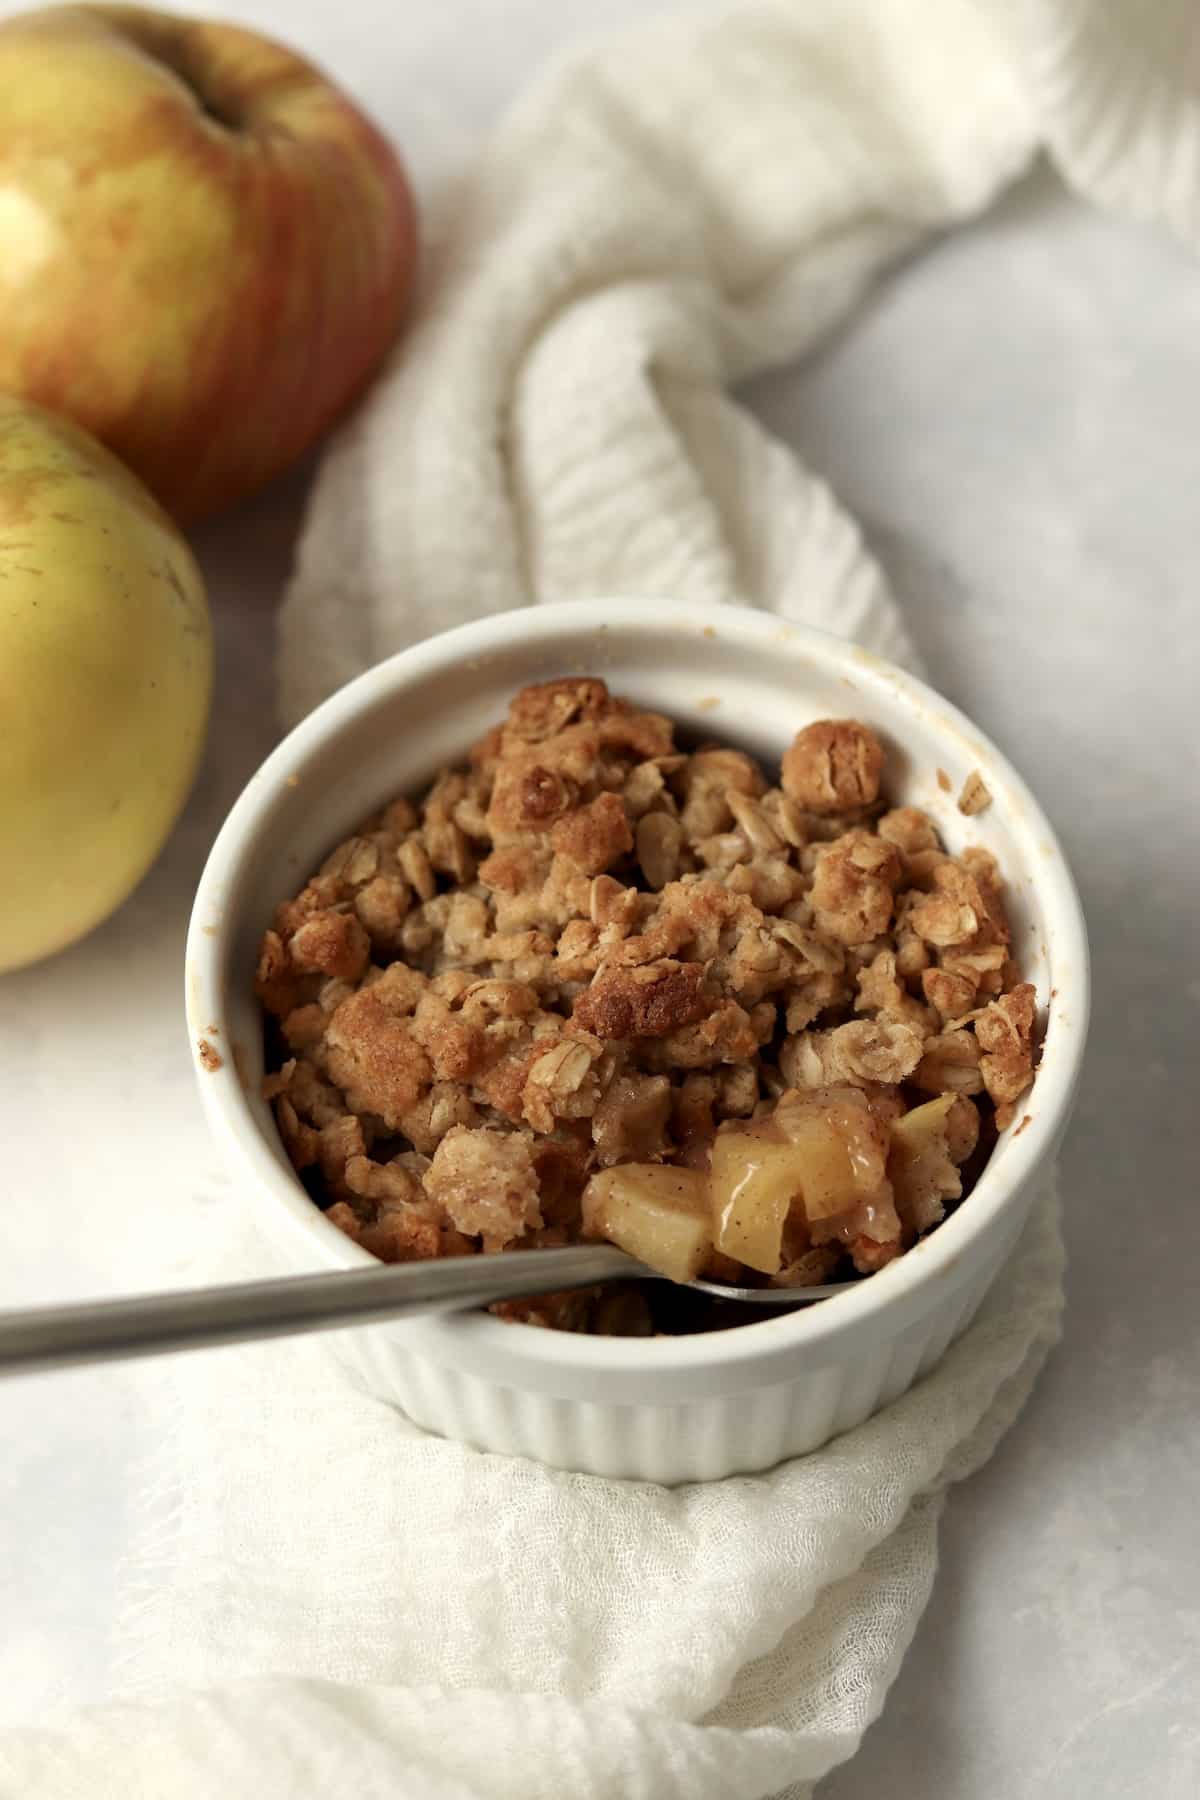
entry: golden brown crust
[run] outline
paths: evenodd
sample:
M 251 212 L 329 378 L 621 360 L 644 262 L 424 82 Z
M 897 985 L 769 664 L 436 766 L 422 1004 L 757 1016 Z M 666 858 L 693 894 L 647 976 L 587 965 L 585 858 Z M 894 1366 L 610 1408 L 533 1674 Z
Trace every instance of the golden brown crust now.
M 425 1191 L 463 1235 L 480 1237 L 485 1250 L 500 1249 L 543 1223 L 539 1203 L 539 1183 L 531 1134 L 456 1127 L 441 1141 L 425 1179 Z
M 354 982 L 362 975 L 367 963 L 370 948 L 367 934 L 357 917 L 350 913 L 331 909 L 314 913 L 301 924 L 291 938 L 288 948 L 293 967 L 302 973 L 324 975 Z
M 666 958 L 633 968 L 609 968 L 600 970 L 575 1004 L 573 1015 L 575 1024 L 605 1039 L 621 1041 L 633 1038 L 661 1037 L 701 1017 L 710 1004 L 705 991 L 705 966 L 701 963 L 682 963 Z
M 1037 994 L 1032 984 L 1022 982 L 1010 992 L 988 1005 L 975 1020 L 976 1038 L 983 1053 L 980 1064 L 984 1087 L 997 1107 L 997 1123 L 1002 1128 L 1012 1120 L 1015 1104 L 1033 1080 L 1033 1035 Z
M 391 1130 L 399 1130 L 404 1113 L 417 1102 L 423 1089 L 430 1084 L 434 1072 L 429 1059 L 415 1039 L 410 1021 L 391 1013 L 373 988 L 362 988 L 337 1008 L 327 1028 L 324 1064 L 330 1079 L 343 1090 L 350 1110 L 378 1115 Z
M 924 851 L 936 851 L 940 848 L 935 827 L 926 814 L 914 807 L 903 807 L 886 811 L 877 822 L 878 834 L 906 854 Z
M 946 1021 L 956 1021 L 969 1010 L 974 1001 L 975 986 L 965 975 L 955 974 L 943 968 L 926 968 L 921 975 L 922 992 L 941 1018 Z
M 568 774 L 552 767 L 535 752 L 500 763 L 498 767 L 487 817 L 489 830 L 496 838 L 516 834 L 544 834 L 575 805 L 580 790 Z
M 606 684 L 598 678 L 562 678 L 526 687 L 518 693 L 510 704 L 506 724 L 501 728 L 505 747 L 514 739 L 529 743 L 536 743 L 558 735 L 569 725 L 579 720 L 593 721 L 601 717 L 611 706 L 611 697 Z
M 260 1003 L 268 1013 L 281 1018 L 295 1010 L 301 1002 L 302 987 L 291 965 L 284 942 L 277 931 L 267 929 L 260 945 L 255 981 L 255 990 Z
M 681 781 L 684 802 L 681 816 L 684 829 L 690 838 L 699 839 L 727 830 L 734 822 L 730 796 L 739 795 L 754 797 L 764 794 L 767 784 L 757 764 L 742 752 L 720 747 L 701 748 L 688 760 Z
M 587 875 L 599 875 L 632 850 L 634 839 L 622 800 L 615 793 L 605 792 L 592 801 L 559 819 L 550 833 L 553 849 L 568 858 Z
M 892 917 L 895 888 L 900 876 L 899 856 L 892 845 L 862 829 L 850 831 L 818 850 L 810 898 L 818 930 L 834 941 L 849 945 L 869 944 L 887 931 Z
M 872 730 L 854 720 L 824 720 L 811 724 L 798 733 L 782 759 L 782 788 L 799 806 L 814 813 L 824 815 L 850 812 L 871 805 L 878 799 L 884 751 Z

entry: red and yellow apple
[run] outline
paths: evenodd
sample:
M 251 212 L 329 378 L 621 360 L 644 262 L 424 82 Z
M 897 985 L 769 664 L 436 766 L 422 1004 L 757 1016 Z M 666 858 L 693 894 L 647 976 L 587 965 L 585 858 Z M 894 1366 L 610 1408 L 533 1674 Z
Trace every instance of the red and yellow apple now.
M 415 264 L 415 217 L 409 188 L 394 151 L 361 111 L 310 62 L 249 30 L 132 7 L 55 6 L 0 21 L 0 388 L 73 417 L 118 454 L 180 520 L 193 520 L 253 490 L 308 448 L 360 390 L 395 336 L 411 290 Z
M 0 972 L 23 966 L 76 940 L 116 908 L 155 859 L 187 796 L 204 738 L 213 669 L 209 622 L 201 576 L 181 533 L 135 477 L 81 429 L 26 403 L 0 396 Z

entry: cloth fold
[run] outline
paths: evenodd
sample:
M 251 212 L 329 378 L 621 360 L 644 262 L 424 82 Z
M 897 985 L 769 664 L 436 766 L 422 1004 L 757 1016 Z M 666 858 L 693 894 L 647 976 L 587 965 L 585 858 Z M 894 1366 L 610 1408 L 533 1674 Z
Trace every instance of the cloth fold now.
M 884 267 L 987 205 L 1041 148 L 1090 197 L 1200 241 L 1200 27 L 1185 0 L 928 0 L 919 20 L 893 0 L 752 0 L 710 20 L 672 17 L 554 67 L 506 121 L 442 220 L 421 306 L 406 342 L 329 451 L 316 484 L 281 622 L 280 707 L 289 722 L 379 657 L 461 620 L 539 600 L 620 591 L 738 601 L 829 628 L 904 661 L 912 649 L 879 570 L 829 490 L 730 397 L 735 382 L 814 350 Z M 50 1730 L 0 1740 L 0 1793 L 100 1800 L 107 1794 L 305 1796 L 348 1785 L 363 1796 L 562 1796 L 583 1800 L 800 1794 L 852 1751 L 878 1711 L 930 1593 L 944 1493 L 987 1457 L 1018 1411 L 1057 1332 L 1062 1300 L 1057 1198 L 1048 1183 L 1015 1256 L 970 1329 L 912 1393 L 822 1451 L 762 1476 L 669 1491 L 562 1474 L 430 1439 L 351 1384 L 317 1342 L 183 1360 L 161 1402 L 173 1423 L 129 1622 L 130 1698 Z M 198 1248 L 195 1280 L 250 1273 L 255 1255 L 238 1237 Z
M 403 347 L 325 460 L 282 617 L 281 704 L 289 723 L 368 663 L 452 624 L 540 599 L 631 592 L 747 601 L 904 655 L 908 642 L 853 526 L 823 485 L 724 395 L 728 385 L 811 351 L 883 268 L 930 233 L 972 216 L 1028 164 L 1037 144 L 1032 114 L 995 10 L 971 0 L 937 0 L 915 34 L 891 0 L 755 1 L 709 19 L 666 20 L 560 66 L 519 105 L 477 166 L 430 273 L 429 292 Z
M 178 1438 L 167 1450 L 166 1529 L 140 1569 L 130 1701 L 85 1715 L 66 1732 L 28 1732 L 0 1741 L 0 1791 L 78 1800 L 130 1793 L 210 1800 L 218 1779 L 229 1793 L 296 1797 L 351 1783 L 364 1800 L 452 1795 L 561 1800 L 695 1800 L 695 1796 L 807 1795 L 813 1780 L 850 1754 L 879 1709 L 931 1589 L 945 1488 L 984 1462 L 1022 1405 L 1060 1326 L 1062 1254 L 1056 1193 L 1047 1186 L 1014 1257 L 972 1327 L 920 1387 L 822 1451 L 760 1475 L 672 1489 L 568 1474 L 427 1437 L 348 1379 L 317 1340 L 220 1353 L 206 1365 L 184 1358 L 168 1395 Z

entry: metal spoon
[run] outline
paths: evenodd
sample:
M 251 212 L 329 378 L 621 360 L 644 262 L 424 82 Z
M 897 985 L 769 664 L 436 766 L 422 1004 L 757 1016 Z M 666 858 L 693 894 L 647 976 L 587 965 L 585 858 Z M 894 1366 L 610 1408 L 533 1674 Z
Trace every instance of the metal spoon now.
M 496 1301 L 582 1287 L 613 1279 L 668 1279 L 611 1245 L 595 1244 L 418 1262 L 345 1272 L 334 1272 L 0 1314 L 0 1374 L 27 1372 L 358 1325 L 426 1313 L 469 1309 Z M 826 1299 L 853 1285 L 794 1288 L 742 1288 L 698 1280 L 683 1285 L 723 1299 L 784 1309 Z

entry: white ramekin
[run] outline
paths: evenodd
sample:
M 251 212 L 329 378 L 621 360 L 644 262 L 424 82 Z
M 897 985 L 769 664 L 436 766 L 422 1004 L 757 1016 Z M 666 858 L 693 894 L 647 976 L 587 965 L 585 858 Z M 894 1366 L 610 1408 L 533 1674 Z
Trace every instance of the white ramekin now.
M 686 1337 L 629 1340 L 558 1333 L 475 1314 L 339 1332 L 325 1339 L 380 1394 L 426 1428 L 495 1452 L 520 1454 L 576 1471 L 673 1483 L 761 1469 L 822 1444 L 907 1390 L 966 1326 L 1014 1245 L 1032 1198 L 1035 1173 L 1051 1156 L 1065 1124 L 1083 1050 L 1088 1010 L 1088 955 L 1083 920 L 1071 876 L 1047 819 L 1008 762 L 966 718 L 919 681 L 857 647 L 756 612 L 644 598 L 547 604 L 456 629 L 386 661 L 332 697 L 284 740 L 249 783 L 219 834 L 198 889 L 187 947 L 187 1014 L 204 1105 L 242 1193 L 287 1269 L 358 1267 L 371 1259 L 323 1217 L 292 1173 L 259 1090 L 263 1071 L 261 1020 L 251 987 L 257 944 L 277 902 L 294 892 L 333 844 L 391 795 L 418 792 L 441 766 L 458 761 L 523 684 L 567 673 L 598 673 L 618 692 L 673 717 L 688 735 L 734 742 L 774 763 L 795 731 L 813 718 L 854 716 L 877 728 L 888 746 L 889 798 L 926 809 L 953 851 L 972 841 L 994 851 L 1008 880 L 1016 953 L 1047 1017 L 1043 1055 L 1035 1086 L 966 1203 L 912 1252 L 835 1300 L 735 1330 Z M 971 770 L 981 772 L 994 804 L 972 820 L 957 812 L 956 797 Z

